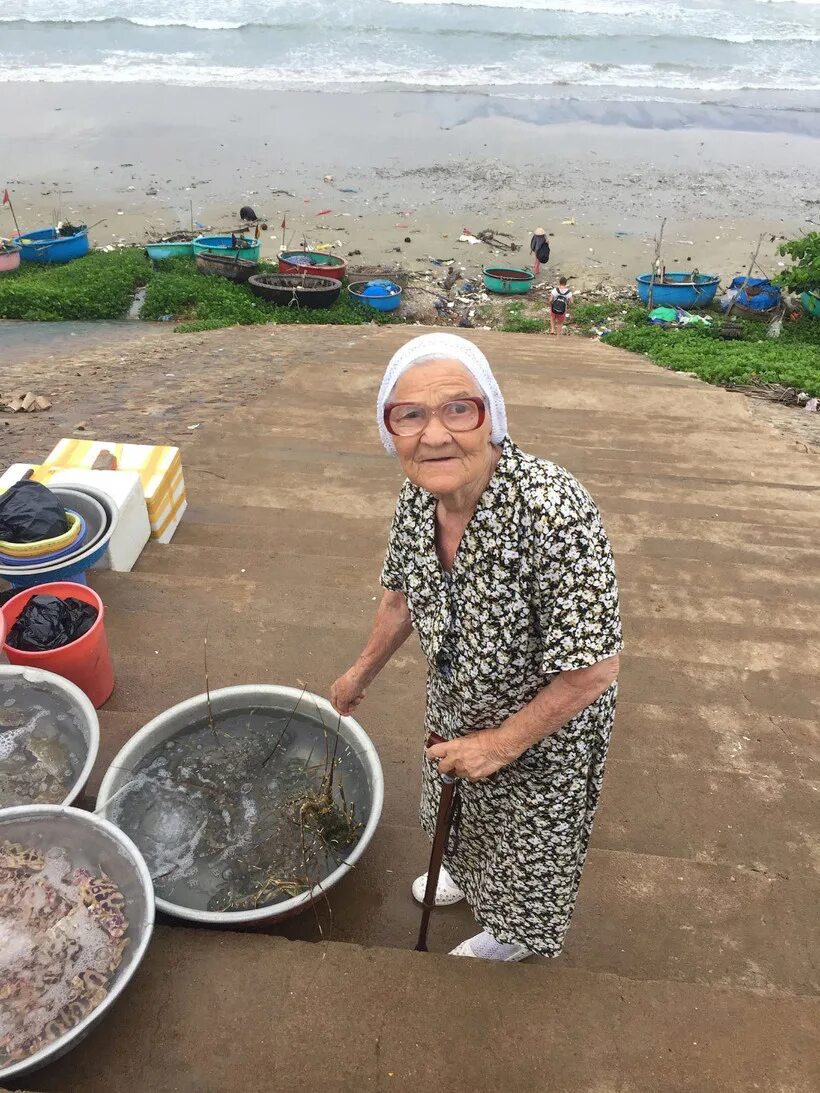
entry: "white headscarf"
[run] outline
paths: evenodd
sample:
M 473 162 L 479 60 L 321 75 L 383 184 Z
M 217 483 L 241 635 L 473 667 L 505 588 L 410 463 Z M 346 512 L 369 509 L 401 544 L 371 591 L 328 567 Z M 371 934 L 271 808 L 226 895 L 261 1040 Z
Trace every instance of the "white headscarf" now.
M 473 376 L 480 388 L 485 399 L 491 423 L 491 441 L 499 445 L 507 433 L 507 421 L 504 400 L 486 357 L 476 345 L 462 337 L 447 333 L 434 333 L 416 337 L 401 347 L 394 355 L 389 362 L 380 387 L 377 404 L 377 422 L 382 443 L 389 453 L 396 454 L 393 440 L 384 423 L 384 407 L 400 376 L 411 367 L 434 360 L 455 360 L 462 364 Z

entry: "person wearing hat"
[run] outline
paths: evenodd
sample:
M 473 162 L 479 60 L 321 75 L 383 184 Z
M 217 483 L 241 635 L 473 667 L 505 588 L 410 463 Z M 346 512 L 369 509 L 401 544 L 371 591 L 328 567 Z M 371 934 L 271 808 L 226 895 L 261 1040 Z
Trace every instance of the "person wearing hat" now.
M 522 451 L 508 435 L 505 403 L 485 355 L 472 343 L 449 333 L 414 338 L 393 356 L 384 375 L 377 401 L 377 423 L 384 447 L 398 458 L 406 475 L 392 523 L 381 582 L 385 589 L 369 639 L 356 661 L 331 687 L 332 705 L 342 715 L 355 711 L 373 680 L 415 628 L 429 665 L 424 740 L 434 731 L 446 741 L 425 751 L 422 766 L 421 823 L 432 839 L 443 773 L 459 780 L 460 815 L 454 825 L 436 895 L 437 905 L 467 899 L 480 931 L 452 950 L 453 954 L 505 961 L 560 954 L 571 918 L 601 786 L 614 715 L 621 635 L 617 588 L 611 551 L 597 508 L 584 488 L 562 467 Z M 413 897 L 423 899 L 426 875 L 412 883 Z
M 530 248 L 534 258 L 533 270 L 536 277 L 538 276 L 541 266 L 545 265 L 549 262 L 550 254 L 550 246 L 544 228 L 538 227 L 532 237 Z

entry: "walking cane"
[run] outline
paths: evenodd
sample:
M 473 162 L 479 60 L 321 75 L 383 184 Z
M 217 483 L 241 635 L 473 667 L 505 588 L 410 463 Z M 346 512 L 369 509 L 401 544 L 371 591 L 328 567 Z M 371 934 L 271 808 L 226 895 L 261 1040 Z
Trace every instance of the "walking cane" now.
M 435 899 L 442 862 L 453 819 L 457 787 L 457 780 L 452 776 L 441 774 L 442 786 L 423 903 L 423 909 L 419 933 L 415 951 L 427 952 L 427 936 L 430 916 L 435 904 Z M 426 748 L 447 742 L 436 733 L 430 733 L 426 742 Z

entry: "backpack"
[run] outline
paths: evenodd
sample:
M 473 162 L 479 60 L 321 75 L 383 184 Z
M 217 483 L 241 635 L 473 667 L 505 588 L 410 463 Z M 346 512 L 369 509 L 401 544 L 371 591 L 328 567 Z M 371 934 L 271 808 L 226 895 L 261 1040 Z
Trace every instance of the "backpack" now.
M 534 253 L 536 258 L 540 264 L 548 264 L 550 256 L 550 247 L 548 242 L 546 236 L 537 236 L 533 235 L 531 242 L 531 249 Z
M 553 315 L 560 316 L 565 315 L 567 310 L 567 301 L 565 293 L 559 289 L 558 294 L 551 302 L 551 310 Z

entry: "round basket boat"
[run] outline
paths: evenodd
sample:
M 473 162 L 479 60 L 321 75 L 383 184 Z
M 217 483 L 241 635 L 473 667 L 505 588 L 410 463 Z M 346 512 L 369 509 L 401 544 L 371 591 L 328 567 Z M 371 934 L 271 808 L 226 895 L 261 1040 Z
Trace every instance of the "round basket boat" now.
M 307 909 L 315 901 L 323 898 L 352 869 L 371 841 L 381 816 L 384 788 L 382 768 L 375 747 L 358 722 L 349 716 L 341 718 L 324 698 L 294 688 L 261 684 L 224 688 L 186 700 L 159 715 L 125 743 L 104 776 L 97 798 L 98 812 L 123 828 L 152 862 L 154 855 L 163 865 L 157 873 L 156 905 L 162 911 L 180 919 L 224 927 L 256 925 L 284 920 Z M 231 718 L 250 729 L 251 718 L 264 729 L 266 742 L 273 738 L 272 756 L 286 731 L 292 734 L 288 746 L 305 768 L 329 755 L 339 756 L 334 793 L 355 811 L 358 829 L 353 843 L 329 862 L 326 876 L 310 876 L 311 887 L 260 906 L 239 910 L 208 910 L 208 895 L 196 899 L 188 881 L 175 875 L 179 868 L 191 869 L 197 883 L 204 877 L 219 885 L 248 858 L 247 842 L 232 850 L 223 845 L 217 852 L 218 864 L 207 861 L 214 847 L 206 847 L 199 858 L 200 814 L 194 810 L 192 783 L 201 767 L 203 753 L 198 747 L 192 754 L 200 759 L 187 759 L 183 799 L 179 799 L 177 786 L 153 785 L 144 771 L 163 744 L 186 736 L 191 730 L 217 726 L 211 746 L 216 749 L 222 783 L 231 777 L 232 760 L 220 738 L 223 728 L 229 743 L 238 729 L 227 727 Z M 234 797 L 241 802 L 241 815 L 257 823 L 258 813 L 243 799 L 248 786 L 241 785 Z M 156 826 L 146 827 L 145 801 L 156 811 Z M 281 737 L 270 730 L 273 723 L 286 724 Z M 256 826 L 249 831 L 250 845 L 259 844 Z M 133 809 L 129 803 L 129 792 L 142 794 Z M 233 777 L 244 782 L 248 776 L 247 767 Z M 285 775 L 272 767 L 272 775 L 277 781 Z M 267 811 L 274 798 L 267 792 L 265 798 Z M 167 758 L 162 757 L 162 770 L 168 772 Z M 191 830 L 195 844 L 187 836 Z
M 14 242 L 21 246 L 21 261 L 39 264 L 58 264 L 65 263 L 88 254 L 90 249 L 87 227 L 77 227 L 71 234 L 63 234 L 56 228 L 50 227 L 23 233 L 15 237 Z
M 153 261 L 162 261 L 176 257 L 188 257 L 193 256 L 194 252 L 193 240 L 187 241 L 174 240 L 172 241 L 161 241 L 147 244 L 145 248 L 148 257 Z
M 644 274 L 636 277 L 638 296 L 643 303 L 648 305 L 651 293 L 653 306 L 664 306 L 688 309 L 709 307 L 714 300 L 720 281 L 718 276 L 685 272 L 666 272 L 661 279 L 650 274 Z
M 279 256 L 279 271 L 284 274 L 304 274 L 332 278 L 342 282 L 346 274 L 347 264 L 346 259 L 333 254 L 314 251 L 286 251 Z
M 232 234 L 216 235 L 209 236 L 205 235 L 197 237 L 193 243 L 194 254 L 212 253 L 258 261 L 261 253 L 261 243 L 247 236 L 235 233 Z
M 237 257 L 231 257 L 214 253 L 200 252 L 194 257 L 198 271 L 207 275 L 216 275 L 238 283 L 247 282 L 252 275 L 258 270 L 258 262 Z
M 31 805 L 0 811 L 0 844 L 10 843 L 46 857 L 57 848 L 65 852 L 72 868 L 86 868 L 95 875 L 105 873 L 122 895 L 122 909 L 127 927 L 124 937 L 128 943 L 106 986 L 107 992 L 90 1011 L 66 1031 L 38 1047 L 26 1057 L 0 1065 L 0 1080 L 15 1079 L 59 1058 L 82 1040 L 103 1017 L 125 989 L 144 956 L 151 938 L 154 921 L 153 885 L 144 860 L 134 844 L 114 825 L 92 813 L 56 805 Z M 71 999 L 75 990 L 71 982 L 77 967 L 67 962 L 64 972 L 66 998 Z M 3 1003 L 7 1010 L 14 1014 L 14 998 Z
M 0 239 L 0 273 L 11 272 L 19 268 L 21 260 L 21 248 L 19 244 L 6 240 Z
M 341 291 L 341 282 L 332 278 L 306 275 L 258 274 L 249 278 L 249 284 L 253 293 L 267 301 L 278 305 L 311 308 L 329 308 L 337 302 Z
M 800 295 L 801 302 L 806 313 L 816 318 L 820 318 L 820 291 L 806 291 Z
M 498 294 L 506 295 L 515 294 L 527 294 L 534 280 L 535 274 L 530 270 L 514 267 L 486 267 L 483 271 L 483 282 L 488 291 Z

